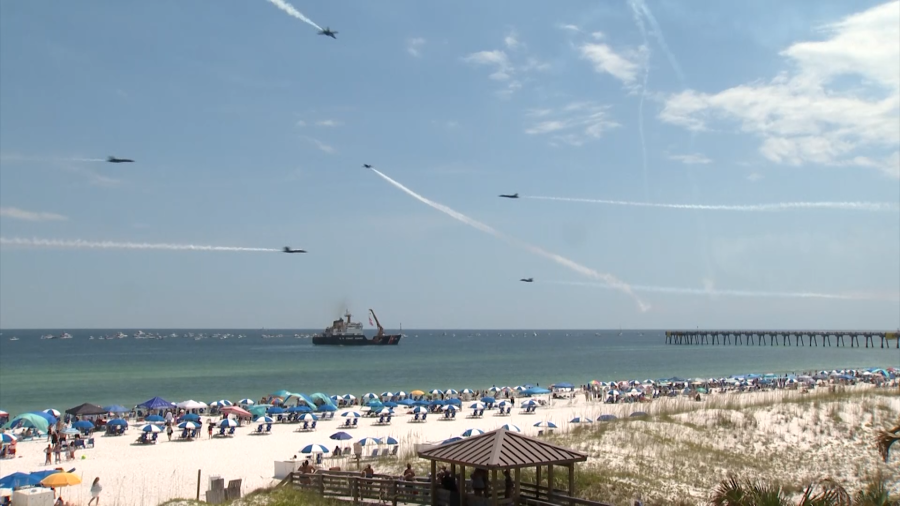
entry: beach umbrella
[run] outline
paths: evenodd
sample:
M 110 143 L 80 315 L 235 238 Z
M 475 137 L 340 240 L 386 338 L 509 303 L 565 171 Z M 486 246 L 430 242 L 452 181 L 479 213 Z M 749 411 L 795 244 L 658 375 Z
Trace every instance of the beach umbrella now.
M 231 405 L 233 406 L 227 406 L 221 409 L 222 414 L 233 415 L 242 418 L 249 418 L 253 415 L 250 412 L 240 407 Z
M 534 406 L 538 405 L 537 404 L 537 402 L 533 400 L 528 400 L 521 403 L 521 407 Z
M 410 393 L 411 396 L 421 396 L 425 395 L 425 392 L 421 390 L 415 389 L 417 390 L 412 390 Z
M 318 444 L 311 444 L 304 447 L 299 452 L 303 454 L 322 453 L 330 453 L 330 450 L 326 447 L 322 445 Z
M 429 394 L 434 396 L 443 395 L 444 392 L 438 389 L 434 389 L 430 391 Z
M 245 398 L 238 401 L 238 404 L 242 406 L 250 406 L 255 404 L 254 400 L 247 398 Z
M 383 392 L 381 395 L 382 399 L 383 397 L 387 397 L 389 398 L 394 396 L 395 394 L 391 392 Z
M 219 400 L 217 401 L 212 402 L 207 406 L 212 407 L 219 408 L 229 406 L 233 404 L 229 401 L 223 400 Z
M 457 395 L 460 393 L 454 389 L 449 389 L 443 392 L 446 395 Z
M 442 400 L 438 399 L 433 399 L 435 400 L 431 400 L 428 404 L 434 406 L 441 406 L 445 404 L 446 404 L 446 402 Z
M 267 424 L 275 422 L 273 421 L 275 420 L 270 417 L 266 416 L 260 416 L 253 420 L 253 423 L 265 423 Z
M 161 423 L 165 421 L 164 417 L 163 417 L 159 415 L 152 415 L 145 417 L 145 422 Z
M 485 408 L 485 404 L 481 402 L 475 402 L 470 405 L 469 408 L 474 409 L 483 409 Z
M 501 401 L 498 405 L 498 407 L 504 408 L 510 404 L 509 402 L 504 400 L 505 401 Z
M 411 398 L 407 398 L 402 400 L 398 402 L 398 405 L 402 405 L 407 406 L 415 405 L 416 401 L 412 400 Z
M 451 404 L 446 404 L 448 405 L 444 405 L 442 408 L 443 411 L 455 411 L 458 409 L 455 405 Z
M 53 409 L 46 409 L 42 412 L 52 415 L 54 417 L 59 418 L 60 414 L 59 410 Z
M 12 434 L 7 433 L 3 433 L 1 434 L 0 435 L 0 442 L 5 443 L 10 443 L 17 440 L 16 436 Z M 11 487 L 7 487 L 5 488 L 9 488 Z
M 93 429 L 95 425 L 91 422 L 86 420 L 79 420 L 81 421 L 74 422 L 72 425 L 73 428 L 80 429 Z
M 553 422 L 547 421 L 541 421 L 534 424 L 534 427 L 551 428 L 558 428 Z
M 419 414 L 424 413 L 428 413 L 428 409 L 424 407 L 420 406 L 413 408 L 412 413 Z
M 462 394 L 466 394 L 468 395 L 475 394 L 473 393 L 475 392 L 470 389 L 466 388 L 461 391 Z
M 331 404 L 325 404 L 318 406 L 318 411 L 323 412 L 332 412 L 337 411 L 337 407 Z
M 81 484 L 81 480 L 77 475 L 67 472 L 59 472 L 50 475 L 40 481 L 40 484 L 46 487 L 56 488 Z
M 354 395 L 350 394 L 345 394 L 342 398 L 345 400 L 349 401 L 353 401 L 357 399 L 356 398 Z
M 361 416 L 361 414 L 357 412 L 353 411 L 348 411 L 341 414 L 342 417 L 350 417 L 357 418 Z
M 218 423 L 218 427 L 223 428 L 237 427 L 239 425 L 238 424 L 235 420 L 231 419 L 223 419 Z
M 399 443 L 395 438 L 388 436 L 383 441 L 384 444 L 391 445 L 398 445 Z
M 382 409 L 376 413 L 380 415 L 385 415 L 392 414 L 393 412 L 392 408 L 386 407 Z
M 409 395 L 405 392 L 401 390 L 396 393 L 395 396 L 402 398 L 404 398 L 408 396 Z
M 383 403 L 383 405 L 388 408 L 393 408 L 398 406 L 399 405 L 397 402 L 390 401 Z
M 200 421 L 200 416 L 196 414 L 190 413 L 188 413 L 178 418 L 179 421 L 192 421 L 196 422 Z
M 337 440 L 349 440 L 353 438 L 354 437 L 345 432 L 336 432 L 330 436 L 329 435 L 330 439 Z
M 274 406 L 269 408 L 265 411 L 269 414 L 281 414 L 285 412 L 285 409 L 280 407 Z
M 42 478 L 34 475 L 20 472 L 17 472 L 0 478 L 0 488 L 5 488 L 14 489 L 22 487 L 32 486 L 40 484 Z
M 502 428 L 508 431 L 515 432 L 522 432 L 520 428 L 518 426 L 511 424 L 506 424 L 501 427 Z
M 593 423 L 593 422 L 590 418 L 584 417 L 576 417 L 571 420 L 570 419 L 570 423 Z
M 449 404 L 456 406 L 461 406 L 461 400 L 458 398 L 454 398 L 447 400 L 446 403 Z
M 381 440 L 377 438 L 367 437 L 368 438 L 363 438 L 358 441 L 358 443 L 362 446 L 374 445 L 381 444 Z
M 484 433 L 484 431 L 480 429 L 475 428 L 471 428 L 469 429 L 468 429 L 462 433 L 462 437 L 470 437 L 475 435 L 479 435 Z
M 597 418 L 598 421 L 612 421 L 617 419 L 618 418 L 614 415 L 606 414 Z
M 131 411 L 131 410 L 120 405 L 111 405 L 103 407 L 104 412 L 109 413 L 126 413 Z
M 634 412 L 632 413 L 631 413 L 630 417 L 645 417 L 649 415 L 645 412 Z
M 377 399 L 379 397 L 377 394 L 370 392 L 368 393 L 367 393 L 363 396 L 363 400 Z
M 143 432 L 152 433 L 159 433 L 163 430 L 158 426 L 153 424 L 146 424 L 139 429 Z
M 127 427 L 129 423 L 125 420 L 120 418 L 116 418 L 116 419 L 111 420 L 106 423 L 107 426 L 120 426 Z
M 9 413 L 3 410 L 0 410 L 0 418 L 5 418 L 9 417 Z
M 177 425 L 178 428 L 183 429 L 187 429 L 191 430 L 199 428 L 198 424 L 190 421 L 186 421 Z
M 298 420 L 305 421 L 315 421 L 319 419 L 316 415 L 309 413 L 308 413 L 301 415 Z
M 482 398 L 481 401 L 482 402 L 486 404 L 492 404 L 496 402 L 495 398 L 490 396 L 486 396 Z
M 453 443 L 459 441 L 460 441 L 464 438 L 458 437 L 454 437 L 443 441 L 444 442 L 440 443 L 441 445 Z

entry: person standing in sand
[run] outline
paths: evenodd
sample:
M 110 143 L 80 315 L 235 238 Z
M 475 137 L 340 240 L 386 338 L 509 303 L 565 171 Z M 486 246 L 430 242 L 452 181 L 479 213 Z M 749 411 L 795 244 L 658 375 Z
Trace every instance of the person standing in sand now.
M 99 482 L 101 478 L 97 477 L 94 480 L 90 489 L 91 494 L 91 498 L 88 504 L 90 506 L 96 501 L 96 504 L 99 506 L 99 495 L 102 490 L 102 486 Z

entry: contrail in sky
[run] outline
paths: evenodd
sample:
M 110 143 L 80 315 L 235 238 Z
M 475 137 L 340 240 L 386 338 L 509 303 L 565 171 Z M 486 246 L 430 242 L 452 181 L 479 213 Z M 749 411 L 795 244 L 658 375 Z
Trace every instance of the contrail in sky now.
M 602 282 L 612 288 L 626 293 L 636 301 L 643 312 L 649 310 L 650 306 L 644 302 L 634 293 L 629 285 L 609 273 L 602 273 L 579 264 L 571 260 L 502 233 L 490 226 L 469 217 L 446 206 L 428 199 L 420 195 L 375 169 L 370 169 L 385 180 L 414 198 L 427 205 L 452 217 L 457 220 L 481 231 L 540 256 L 549 259 L 582 275 Z
M 307 23 L 321 31 L 323 29 L 310 19 L 301 13 L 295 8 L 290 4 L 283 0 L 268 0 L 273 4 L 280 9 L 284 11 L 290 15 L 306 23 Z
M 103 158 L 70 157 L 49 157 L 33 156 L 14 154 L 0 154 L 0 162 L 42 162 L 46 163 L 69 162 L 106 162 L 107 160 Z
M 880 294 L 859 292 L 845 293 L 792 292 L 784 292 L 720 289 L 690 288 L 638 285 L 631 285 L 632 289 L 637 292 L 662 293 L 685 295 L 761 298 L 790 298 L 844 300 L 900 301 L 900 294 Z M 543 283 L 559 285 L 594 287 L 603 288 L 609 288 L 601 283 L 557 281 L 544 281 Z
M 29 238 L 12 238 L 0 237 L 0 246 L 17 246 L 62 249 L 117 249 L 140 250 L 163 250 L 218 251 L 243 252 L 279 252 L 282 250 L 270 248 L 259 248 L 203 245 L 156 243 L 145 243 L 102 241 L 66 240 Z
M 886 211 L 900 211 L 900 205 L 882 202 L 792 202 L 765 204 L 736 205 L 675 204 L 612 200 L 539 196 L 524 196 L 521 198 L 544 200 L 638 207 L 692 210 L 723 211 L 754 212 L 775 212 L 797 210 L 825 209 L 879 212 Z
M 644 41 L 642 54 L 643 60 L 643 83 L 641 87 L 641 93 L 638 108 L 638 127 L 642 158 L 642 177 L 645 198 L 649 197 L 648 177 L 647 173 L 648 167 L 646 141 L 645 142 L 643 110 L 649 78 L 649 63 L 650 49 L 646 29 L 643 22 L 642 13 L 640 9 L 635 1 L 630 1 L 636 23 Z
M 680 66 L 666 43 L 659 25 L 655 17 L 649 9 L 644 0 L 630 0 L 630 4 L 635 12 L 636 19 L 641 13 L 647 19 L 651 27 L 651 32 L 657 39 L 660 46 L 677 75 L 683 87 L 685 86 L 685 76 Z M 646 39 L 646 32 L 644 28 L 643 23 L 639 21 L 639 29 Z

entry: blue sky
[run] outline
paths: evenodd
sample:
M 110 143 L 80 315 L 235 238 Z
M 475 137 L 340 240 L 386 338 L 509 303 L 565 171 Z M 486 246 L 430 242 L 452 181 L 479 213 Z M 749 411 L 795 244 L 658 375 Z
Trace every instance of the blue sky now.
M 309 249 L 309 254 L 24 247 L 6 244 L 0 252 L 0 325 L 4 328 L 166 327 L 321 328 L 347 306 L 360 316 L 374 307 L 388 326 L 431 328 L 617 328 L 736 327 L 895 328 L 900 326 L 900 211 L 874 212 L 833 209 L 757 212 L 646 208 L 532 199 L 498 199 L 498 193 L 656 203 L 747 205 L 805 201 L 900 203 L 900 2 L 592 2 L 442 3 L 405 1 L 340 3 L 292 1 L 292 5 L 316 23 L 340 31 L 335 41 L 265 0 L 220 3 L 167 0 L 152 2 L 4 2 L 0 21 L 0 234 L 4 237 Z M 360 166 L 369 163 L 412 190 L 527 243 L 633 286 L 645 309 L 623 291 L 594 285 L 595 278 L 480 231 L 424 205 Z M 853 294 L 843 299 L 800 297 L 797 293 Z M 136 164 L 104 164 L 107 155 L 135 158 Z

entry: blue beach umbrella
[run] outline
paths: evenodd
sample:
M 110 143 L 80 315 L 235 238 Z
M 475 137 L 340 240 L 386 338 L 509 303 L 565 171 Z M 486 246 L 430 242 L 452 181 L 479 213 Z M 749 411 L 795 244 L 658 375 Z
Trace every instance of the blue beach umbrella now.
M 458 409 L 455 405 L 451 404 L 447 404 L 441 408 L 445 411 L 451 411 L 449 412 L 455 411 Z
M 92 422 L 85 420 L 79 420 L 81 421 L 74 422 L 72 425 L 73 428 L 80 429 L 85 429 L 89 430 L 94 428 L 94 424 Z
M 475 402 L 470 405 L 469 408 L 474 409 L 484 409 L 485 407 L 484 403 L 479 402 Z
M 304 447 L 300 450 L 300 453 L 304 454 L 321 453 L 325 454 L 330 453 L 330 450 L 326 447 L 320 444 L 311 444 Z
M 319 419 L 316 415 L 309 413 L 305 413 L 299 417 L 299 420 L 304 421 L 315 421 Z
M 159 433 L 161 432 L 161 428 L 159 426 L 152 424 L 146 424 L 139 429 L 143 432 L 152 433 Z
M 156 423 L 160 423 L 165 421 L 164 417 L 163 417 L 159 415 L 152 415 L 145 417 L 145 421 L 148 422 Z
M 122 426 L 127 427 L 129 423 L 125 420 L 120 418 L 116 418 L 107 422 L 106 425 L 115 427 L 118 426 Z
M 192 421 L 196 422 L 200 420 L 200 416 L 196 414 L 190 413 L 188 413 L 178 418 L 179 421 Z
M 111 405 L 103 407 L 104 411 L 108 413 L 126 413 L 131 411 L 131 410 L 120 405 Z
M 177 425 L 178 428 L 191 430 L 199 428 L 198 424 L 190 421 L 186 421 Z
M 458 398 L 454 398 L 447 401 L 445 402 L 448 404 L 450 404 L 456 406 L 461 406 L 461 400 Z
M 328 404 L 324 404 L 319 406 L 318 407 L 318 411 L 323 412 L 333 412 L 337 410 L 337 409 L 334 405 Z
M 593 422 L 590 418 L 584 417 L 576 417 L 571 420 L 570 419 L 570 423 L 593 423 Z
M 553 422 L 547 421 L 541 421 L 534 424 L 534 427 L 551 428 L 558 428 Z
M 238 404 L 242 406 L 250 406 L 255 404 L 254 400 L 247 398 L 245 398 L 238 401 Z
M 381 440 L 377 438 L 367 437 L 368 438 L 363 438 L 358 441 L 358 442 L 361 446 L 376 445 L 381 444 Z
M 1 435 L 0 433 L 0 442 L 5 443 L 10 443 L 17 440 L 17 439 L 14 435 L 6 433 L 2 433 Z
M 441 445 L 448 444 L 463 440 L 463 438 L 459 437 L 452 437 L 442 442 Z
M 471 428 L 469 429 L 468 429 L 462 433 L 462 437 L 470 437 L 475 435 L 479 435 L 484 433 L 484 431 L 480 429 L 475 428 Z
M 274 406 L 269 408 L 265 411 L 269 414 L 281 414 L 285 412 L 285 409 L 280 407 Z
M 353 438 L 354 437 L 345 432 L 338 432 L 331 435 L 329 439 L 338 440 L 349 440 Z
M 15 472 L 0 479 L 0 488 L 7 488 L 14 489 L 22 487 L 38 485 L 42 479 L 34 475 L 20 472 Z
M 348 411 L 341 414 L 342 417 L 350 417 L 357 418 L 361 416 L 360 413 L 353 411 Z
M 638 411 L 640 412 L 634 412 L 629 415 L 629 417 L 634 417 L 636 418 L 641 417 L 645 417 L 649 416 L 646 412 L 642 412 Z
M 405 399 L 404 399 L 398 402 L 399 405 L 410 406 L 415 404 L 415 401 L 409 398 Z
M 395 438 L 388 436 L 383 441 L 384 444 L 391 445 L 398 445 L 399 443 Z
M 419 414 L 424 413 L 428 413 L 428 411 L 425 407 L 419 406 L 412 410 L 413 413 Z
M 606 421 L 604 422 L 613 421 L 617 419 L 618 418 L 614 415 L 606 414 L 597 418 L 598 421 Z
M 274 419 L 270 417 L 266 416 L 260 416 L 253 420 L 253 423 L 264 423 L 268 424 L 274 422 Z
M 508 431 L 515 432 L 522 432 L 521 430 L 518 426 L 511 424 L 505 424 L 500 428 L 502 428 Z
M 238 423 L 234 420 L 225 418 L 227 419 L 224 419 L 219 422 L 218 427 L 223 428 L 238 427 Z
M 496 402 L 494 397 L 488 396 L 486 396 L 481 399 L 481 402 L 488 404 L 491 404 Z

